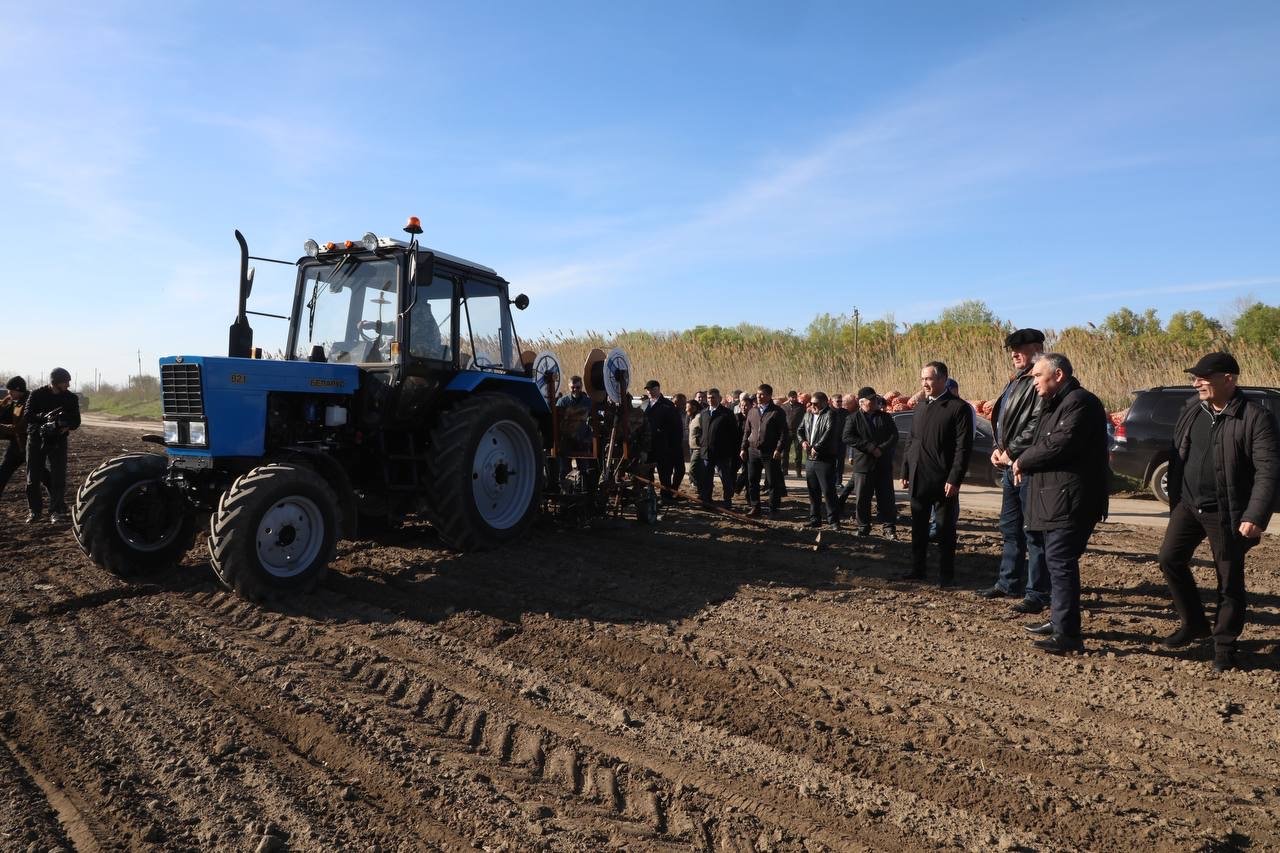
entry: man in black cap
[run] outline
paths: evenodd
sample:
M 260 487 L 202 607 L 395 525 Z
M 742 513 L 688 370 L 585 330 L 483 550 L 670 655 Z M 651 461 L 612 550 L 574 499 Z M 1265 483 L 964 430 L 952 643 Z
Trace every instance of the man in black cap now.
M 1022 595 L 1022 600 L 1012 605 L 1015 612 L 1028 614 L 1042 612 L 1050 603 L 1050 583 L 1043 551 L 1034 543 L 1029 543 L 1025 532 L 1026 491 L 1012 476 L 1012 464 L 1034 441 L 1042 399 L 1037 393 L 1032 374 L 1034 358 L 1044 351 L 1045 335 L 1037 329 L 1017 329 L 1005 338 L 1005 348 L 1009 351 L 1014 373 L 994 405 L 991 418 L 995 445 L 990 458 L 992 466 L 1002 471 L 1002 503 L 999 525 L 1003 540 L 1003 552 L 997 578 L 992 586 L 978 592 L 981 597 L 991 599 Z
M 790 390 L 780 408 L 784 411 L 788 432 L 788 440 L 786 445 L 783 449 L 781 464 L 784 474 L 791 466 L 793 458 L 796 476 L 805 476 L 806 464 L 805 454 L 801 446 L 800 439 L 798 432 L 801 421 L 807 413 L 807 405 L 799 400 L 799 396 L 797 390 Z
M 48 489 L 50 504 L 50 523 L 59 524 L 69 520 L 65 499 L 65 482 L 67 459 L 67 435 L 79 427 L 81 422 L 77 395 L 69 390 L 71 374 L 63 368 L 55 368 L 50 375 L 50 383 L 32 392 L 24 412 L 27 432 L 27 493 L 29 509 L 28 523 L 36 522 L 41 518 L 43 500 L 42 487 Z
M 1209 353 L 1187 370 L 1197 393 L 1182 411 L 1175 426 L 1168 478 L 1170 517 L 1158 559 L 1182 625 L 1163 642 L 1172 649 L 1212 635 L 1215 646 L 1214 670 L 1220 672 L 1238 667 L 1236 641 L 1245 624 L 1247 600 L 1244 572 L 1244 555 L 1259 541 L 1275 506 L 1280 469 L 1275 418 L 1265 406 L 1246 398 L 1238 386 L 1239 364 L 1228 352 Z M 1207 537 L 1218 575 L 1216 624 L 1211 628 L 1188 564 L 1195 549 Z
M 27 394 L 27 387 L 24 377 L 14 375 L 6 384 L 6 395 L 0 401 L 0 438 L 8 441 L 0 466 L 0 494 L 2 494 L 13 474 L 25 461 L 25 440 L 24 411 Z
M 896 538 L 896 509 L 893 482 L 893 457 L 898 438 L 897 428 L 891 416 L 882 411 L 882 400 L 871 386 L 865 386 L 857 392 L 858 410 L 850 413 L 844 428 L 844 443 L 853 449 L 852 474 L 850 481 L 841 489 L 839 500 L 842 507 L 851 493 L 856 495 L 855 513 L 859 536 L 869 536 L 871 527 L 870 515 L 873 493 L 876 499 L 879 520 L 883 524 L 886 538 Z
M 683 425 L 680 415 L 673 402 L 662 394 L 660 383 L 656 380 L 650 379 L 644 387 L 651 402 L 645 412 L 650 429 L 652 445 L 651 458 L 655 463 L 661 485 L 660 499 L 664 504 L 672 502 L 676 495 L 675 475 L 677 464 L 683 462 Z

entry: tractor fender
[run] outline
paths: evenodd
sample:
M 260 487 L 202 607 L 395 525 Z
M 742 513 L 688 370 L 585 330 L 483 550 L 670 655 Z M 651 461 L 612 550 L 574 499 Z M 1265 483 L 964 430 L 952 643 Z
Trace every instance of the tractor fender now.
M 311 466 L 328 484 L 334 491 L 339 501 L 338 511 L 340 523 L 338 538 L 344 538 L 354 535 L 357 529 L 358 513 L 356 498 L 353 485 L 348 474 L 338 461 L 329 455 L 310 447 L 296 446 L 286 446 L 281 448 L 279 453 L 272 455 L 274 461 L 301 461 Z
M 528 377 L 472 371 L 465 371 L 458 374 L 443 389 L 457 401 L 475 394 L 502 394 L 512 398 L 528 410 L 543 437 L 544 446 L 549 446 L 551 431 L 551 413 L 547 400 L 540 393 L 535 383 Z

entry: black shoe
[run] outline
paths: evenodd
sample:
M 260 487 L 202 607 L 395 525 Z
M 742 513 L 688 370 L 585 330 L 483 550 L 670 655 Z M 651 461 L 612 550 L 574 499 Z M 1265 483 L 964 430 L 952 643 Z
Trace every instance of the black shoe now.
M 1058 634 L 1053 634 L 1047 638 L 1033 643 L 1035 647 L 1051 654 L 1061 655 L 1084 652 L 1083 642 L 1078 638 L 1071 638 Z
M 40 513 L 29 513 L 26 519 L 26 523 L 31 524 L 39 521 L 41 517 Z
M 979 590 L 976 593 L 978 597 L 985 599 L 995 599 L 1008 597 L 1010 594 L 999 587 L 993 585 L 992 587 Z
M 940 578 L 937 584 L 940 589 L 950 589 L 955 587 L 955 582 L 954 578 Z
M 921 571 L 907 571 L 909 572 L 900 573 L 894 576 L 894 580 L 907 581 L 919 581 L 925 579 L 925 572 Z
M 1161 643 L 1167 648 L 1175 649 L 1183 647 L 1196 641 L 1210 637 L 1212 633 L 1211 629 L 1206 623 L 1195 626 L 1182 625 L 1177 630 L 1165 638 Z
M 871 532 L 870 527 L 859 527 L 857 534 L 860 537 L 869 537 Z
M 1239 669 L 1239 664 L 1235 650 L 1230 648 L 1220 648 L 1215 651 L 1215 656 L 1213 666 L 1213 670 L 1218 673 Z
M 746 515 L 753 518 L 761 516 L 761 509 L 757 506 L 753 506 L 748 509 Z
M 821 528 L 822 524 L 819 520 L 813 519 L 807 522 L 806 527 L 812 529 L 816 529 Z
M 1043 623 L 1038 622 L 1025 625 L 1024 628 L 1028 633 L 1039 636 L 1052 636 L 1053 632 L 1053 626 L 1051 621 L 1047 621 Z
M 1011 607 L 1011 612 L 1022 614 L 1037 614 L 1042 612 L 1046 609 L 1045 605 L 1039 604 L 1029 599 L 1024 599 Z
M 829 529 L 835 531 L 839 531 L 843 529 L 841 521 L 831 521 L 828 525 Z

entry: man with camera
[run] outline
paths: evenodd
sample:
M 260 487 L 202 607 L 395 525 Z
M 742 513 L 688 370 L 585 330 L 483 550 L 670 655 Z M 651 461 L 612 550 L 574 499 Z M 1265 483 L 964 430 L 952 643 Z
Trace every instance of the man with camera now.
M 65 523 L 68 519 L 65 497 L 68 434 L 81 424 L 78 396 L 69 390 L 71 375 L 65 368 L 55 368 L 50 375 L 50 383 L 31 393 L 24 413 L 27 430 L 27 493 L 30 512 L 27 522 L 32 523 L 41 519 L 43 502 L 42 485 L 49 491 L 50 510 L 49 521 L 54 524 Z

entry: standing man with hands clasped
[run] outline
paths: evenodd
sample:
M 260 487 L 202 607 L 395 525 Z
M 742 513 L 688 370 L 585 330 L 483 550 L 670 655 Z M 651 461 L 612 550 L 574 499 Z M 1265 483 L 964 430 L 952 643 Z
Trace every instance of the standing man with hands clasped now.
M 1214 670 L 1219 672 L 1238 668 L 1236 642 L 1245 624 L 1247 600 L 1243 557 L 1259 540 L 1274 510 L 1280 472 L 1275 418 L 1267 408 L 1246 398 L 1238 387 L 1239 365 L 1228 352 L 1209 353 L 1189 369 L 1196 393 L 1176 422 L 1168 478 L 1170 517 L 1158 558 L 1182 626 L 1163 641 L 1167 647 L 1177 648 L 1212 635 L 1215 646 Z M 1211 627 L 1188 564 L 1195 549 L 1207 537 L 1217 572 L 1217 622 Z
M 816 391 L 812 394 L 809 410 L 802 419 L 798 429 L 799 436 L 806 459 L 806 480 L 810 506 L 808 526 L 812 528 L 820 527 L 823 521 L 824 505 L 827 523 L 834 529 L 839 529 L 839 508 L 836 497 L 837 469 L 841 446 L 833 409 L 828 405 L 828 396 L 823 391 Z
M 1110 475 L 1106 410 L 1100 400 L 1081 386 L 1066 355 L 1045 352 L 1035 358 L 1032 376 L 1042 403 L 1033 444 L 1015 459 L 1012 470 L 1014 482 L 1027 492 L 1025 521 L 1029 547 L 1044 552 L 1051 588 L 1051 622 L 1027 626 L 1030 632 L 1045 637 L 1034 644 L 1048 653 L 1063 654 L 1082 651 L 1079 560 L 1097 523 L 1107 516 Z
M 948 367 L 939 360 L 925 364 L 920 374 L 923 395 L 914 412 L 902 469 L 902 486 L 910 495 L 912 535 L 912 569 L 900 579 L 919 580 L 925 577 L 931 510 L 936 517 L 940 555 L 939 587 L 954 586 L 954 560 L 956 548 L 960 485 L 966 473 L 973 442 L 974 426 L 973 407 L 947 389 Z
M 785 489 L 782 461 L 785 448 L 790 436 L 784 410 L 772 401 L 772 386 L 762 383 L 757 390 L 756 403 L 746 410 L 741 447 L 741 458 L 746 462 L 748 515 L 757 516 L 761 513 L 760 500 L 760 479 L 763 472 L 769 495 L 768 510 L 778 511 Z

